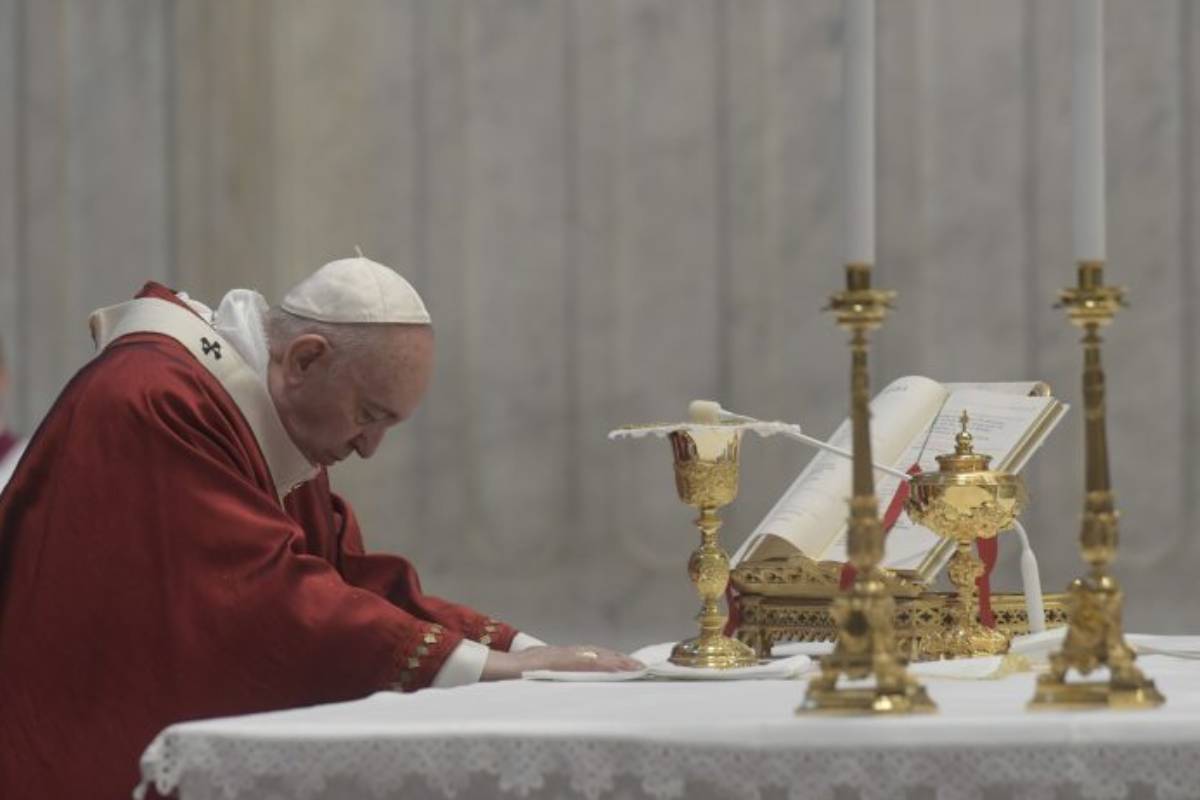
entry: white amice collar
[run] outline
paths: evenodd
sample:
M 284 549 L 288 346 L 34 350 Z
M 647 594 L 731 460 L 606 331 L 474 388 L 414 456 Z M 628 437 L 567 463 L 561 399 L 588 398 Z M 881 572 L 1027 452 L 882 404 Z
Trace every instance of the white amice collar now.
M 260 293 L 246 289 L 234 289 L 226 294 L 215 311 L 212 320 L 214 329 L 231 343 L 250 367 L 266 382 L 270 356 L 265 326 L 265 319 L 269 305 Z

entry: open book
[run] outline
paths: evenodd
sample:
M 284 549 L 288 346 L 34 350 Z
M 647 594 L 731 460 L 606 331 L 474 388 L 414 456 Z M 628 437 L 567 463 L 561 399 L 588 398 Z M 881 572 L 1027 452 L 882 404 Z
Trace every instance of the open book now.
M 1067 406 L 1050 395 L 1046 383 L 1015 383 L 943 384 L 917 375 L 894 380 L 870 402 L 873 461 L 905 471 L 916 464 L 923 470 L 937 470 L 936 455 L 954 452 L 961 412 L 967 409 L 976 453 L 992 455 L 991 468 L 1018 473 L 1066 412 Z M 793 548 L 815 560 L 845 561 L 847 502 L 851 489 L 852 462 L 840 456 L 822 451 L 815 456 L 734 555 L 733 564 L 786 553 Z M 915 571 L 917 578 L 928 583 L 942 568 L 953 551 L 953 545 L 913 522 L 902 511 L 886 537 L 884 568 Z M 875 471 L 875 482 L 881 518 L 899 489 L 899 478 Z M 849 419 L 836 430 L 829 443 L 848 450 L 852 447 Z

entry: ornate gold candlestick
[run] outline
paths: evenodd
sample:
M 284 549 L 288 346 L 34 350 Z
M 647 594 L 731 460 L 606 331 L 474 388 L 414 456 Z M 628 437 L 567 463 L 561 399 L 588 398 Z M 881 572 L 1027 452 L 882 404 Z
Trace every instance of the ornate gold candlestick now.
M 871 268 L 869 264 L 849 264 L 846 268 L 847 289 L 832 296 L 829 304 L 840 326 L 852 334 L 851 409 L 854 463 L 848 527 L 848 559 L 857 571 L 853 586 L 834 600 L 830 611 L 838 626 L 838 639 L 834 652 L 821 660 L 821 673 L 812 679 L 799 713 L 898 713 L 929 712 L 936 708 L 923 687 L 910 676 L 897 650 L 893 627 L 894 601 L 887 591 L 878 564 L 883 554 L 883 533 L 878 514 L 873 478 L 869 422 L 869 380 L 867 368 L 868 333 L 880 326 L 896 293 L 871 288 Z M 874 688 L 837 688 L 838 679 L 843 676 L 851 679 L 874 678 Z
M 683 502 L 698 509 L 700 516 L 694 521 L 701 534 L 701 542 L 688 561 L 688 573 L 704 603 L 697 617 L 701 634 L 675 645 L 669 659 L 673 663 L 690 667 L 727 668 L 757 664 L 755 652 L 747 645 L 722 633 L 728 615 L 720 609 L 719 602 L 727 586 L 730 570 L 728 555 L 718 542 L 717 533 L 722 524 L 717 514 L 718 509 L 732 502 L 738 491 L 739 465 L 739 449 L 742 430 L 735 426 L 725 431 L 719 426 L 696 427 L 673 430 L 669 435 L 672 447 L 677 491 Z
M 1008 650 L 1009 638 L 998 630 L 985 627 L 977 618 L 977 581 L 985 569 L 971 547 L 977 538 L 994 538 L 1001 531 L 1011 527 L 1027 502 L 1024 484 L 1017 475 L 989 470 L 991 456 L 974 453 L 971 434 L 967 430 L 969 418 L 965 409 L 961 418 L 962 430 L 956 437 L 956 453 L 936 456 L 940 471 L 921 473 L 913 478 L 906 509 L 911 519 L 956 544 L 956 551 L 949 564 L 949 576 L 957 590 L 959 610 L 957 627 L 922 642 L 922 656 L 952 658 L 1001 654 Z
M 1030 709 L 1052 709 L 1097 707 L 1144 708 L 1159 706 L 1166 700 L 1134 664 L 1135 655 L 1124 639 L 1121 618 L 1123 591 L 1107 570 L 1117 551 L 1118 517 L 1110 481 L 1106 436 L 1105 378 L 1101 363 L 1099 328 L 1109 324 L 1124 301 L 1124 289 L 1103 284 L 1103 262 L 1080 262 L 1078 270 L 1078 286 L 1062 290 L 1058 306 L 1066 309 L 1070 322 L 1083 330 L 1084 359 L 1083 384 L 1085 419 L 1086 490 L 1080 538 L 1083 558 L 1090 566 L 1089 574 L 1072 582 L 1068 590 L 1068 630 L 1061 650 L 1051 656 L 1049 673 L 1040 675 Z M 1066 674 L 1072 668 L 1085 675 L 1102 666 L 1110 669 L 1109 681 L 1067 683 Z

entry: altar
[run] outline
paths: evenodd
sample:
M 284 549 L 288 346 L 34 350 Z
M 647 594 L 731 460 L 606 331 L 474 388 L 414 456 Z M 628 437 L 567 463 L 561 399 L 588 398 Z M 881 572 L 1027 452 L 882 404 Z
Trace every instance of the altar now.
M 698 798 L 881 799 L 903 797 L 972 798 L 1200 798 L 1200 659 L 1144 654 L 1139 660 L 1171 701 L 1148 711 L 1030 712 L 1025 707 L 1035 688 L 1032 671 L 984 681 L 945 677 L 945 663 L 912 667 L 938 705 L 938 714 L 874 718 L 794 714 L 804 697 L 808 674 L 796 680 L 578 683 L 512 681 L 406 694 L 384 692 L 354 702 L 173 725 L 159 736 L 142 757 L 143 778 L 163 793 L 178 791 L 181 800 L 268 798 L 371 800 L 394 797 L 419 798 Z

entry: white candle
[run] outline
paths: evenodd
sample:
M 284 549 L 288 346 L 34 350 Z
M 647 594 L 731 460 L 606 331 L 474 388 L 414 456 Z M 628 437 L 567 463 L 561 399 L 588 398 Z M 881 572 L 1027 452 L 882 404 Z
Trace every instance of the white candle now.
M 1072 85 L 1074 250 L 1077 261 L 1105 261 L 1105 192 L 1103 70 L 1103 0 L 1073 0 L 1073 81 Z
M 874 90 L 875 40 L 875 0 L 845 0 L 845 43 L 843 65 L 844 125 L 843 173 L 844 177 L 843 212 L 844 235 L 843 254 L 846 263 L 875 263 L 875 211 L 874 178 L 875 94 Z

